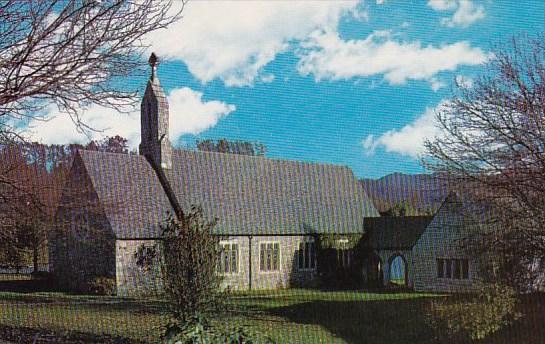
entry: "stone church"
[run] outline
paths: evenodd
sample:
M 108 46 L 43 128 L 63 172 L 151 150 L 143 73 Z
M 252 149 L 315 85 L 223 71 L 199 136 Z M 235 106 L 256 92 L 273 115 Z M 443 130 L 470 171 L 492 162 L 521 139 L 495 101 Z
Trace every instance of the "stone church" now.
M 316 257 L 316 237 L 335 234 L 340 248 L 338 258 L 339 269 L 353 263 L 356 256 L 362 256 L 363 262 L 353 273 L 362 275 L 362 283 L 388 284 L 394 257 L 402 257 L 405 286 L 417 290 L 457 291 L 469 289 L 478 276 L 475 263 L 460 248 L 455 239 L 462 235 L 458 228 L 452 232 L 452 220 L 456 211 L 448 199 L 435 217 L 382 219 L 349 167 L 327 164 L 273 159 L 257 156 L 174 149 L 169 141 L 169 105 L 157 75 L 157 58 L 153 53 L 150 59 L 151 73 L 141 104 L 141 141 L 138 155 L 85 151 L 79 151 L 73 162 L 56 217 L 56 227 L 50 240 L 50 269 L 70 287 L 81 288 L 97 277 L 114 278 L 118 295 L 137 295 L 160 291 L 160 278 L 151 271 L 145 271 L 136 264 L 135 254 L 138 247 L 155 244 L 160 240 L 161 224 L 169 213 L 187 209 L 192 205 L 200 205 L 208 217 L 219 219 L 213 231 L 220 237 L 223 251 L 218 272 L 225 276 L 225 284 L 239 290 L 286 288 L 284 287 L 315 285 L 319 269 Z M 342 249 L 343 236 L 361 235 L 362 245 L 356 246 L 367 253 L 353 252 L 356 248 Z

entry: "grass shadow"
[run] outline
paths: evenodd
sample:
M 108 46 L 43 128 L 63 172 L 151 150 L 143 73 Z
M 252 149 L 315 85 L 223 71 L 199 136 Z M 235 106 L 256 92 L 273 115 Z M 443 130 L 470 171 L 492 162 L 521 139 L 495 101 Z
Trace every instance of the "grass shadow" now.
M 43 344 L 54 343 L 77 344 L 89 344 L 93 343 L 116 344 L 127 344 L 131 343 L 138 344 L 146 343 L 123 337 L 106 335 L 99 335 L 76 331 L 57 331 L 42 329 L 39 330 L 25 327 L 15 327 L 0 325 L 0 338 L 11 341 L 15 343 L 26 343 Z
M 43 304 L 76 307 L 83 309 L 97 310 L 106 309 L 110 311 L 130 312 L 133 314 L 156 314 L 160 315 L 165 313 L 165 302 L 157 299 L 147 299 L 125 298 L 113 296 L 104 296 L 78 295 L 56 292 L 19 293 L 5 292 L 0 292 L 1 298 L 0 303 L 35 305 Z
M 418 299 L 371 301 L 311 301 L 269 309 L 270 314 L 286 318 L 293 323 L 319 325 L 349 343 L 360 343 L 377 344 L 436 343 L 433 329 L 427 323 L 425 318 L 426 308 L 430 301 L 425 298 Z
M 4 280 L 0 280 L 0 291 L 8 292 L 21 293 L 48 292 L 54 291 L 57 289 L 57 285 L 48 279 L 32 279 L 22 279 Z

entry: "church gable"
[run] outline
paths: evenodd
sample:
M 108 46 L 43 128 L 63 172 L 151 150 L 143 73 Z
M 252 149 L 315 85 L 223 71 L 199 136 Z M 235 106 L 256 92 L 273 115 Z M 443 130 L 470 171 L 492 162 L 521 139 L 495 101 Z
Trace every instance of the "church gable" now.
M 116 238 L 156 238 L 160 236 L 161 230 L 160 226 L 166 219 L 168 211 L 173 214 L 173 210 L 157 177 L 154 170 L 143 156 L 89 151 L 80 151 L 80 155 L 83 162 L 115 234 Z
M 477 229 L 477 225 L 468 214 L 469 209 L 473 209 L 477 213 L 477 209 L 465 200 L 452 193 L 446 199 L 414 247 L 415 273 L 415 290 L 422 291 L 467 292 L 472 290 L 476 286 L 475 282 L 480 279 L 480 265 L 478 259 L 464 242 L 471 235 L 471 231 Z
M 68 179 L 63 190 L 63 194 L 55 218 L 55 229 L 49 236 L 49 253 L 51 268 L 58 274 L 61 284 L 83 291 L 93 279 L 100 276 L 113 276 L 115 270 L 114 241 L 114 235 L 109 220 L 106 216 L 104 207 L 100 200 L 85 165 L 78 153 L 73 162 Z

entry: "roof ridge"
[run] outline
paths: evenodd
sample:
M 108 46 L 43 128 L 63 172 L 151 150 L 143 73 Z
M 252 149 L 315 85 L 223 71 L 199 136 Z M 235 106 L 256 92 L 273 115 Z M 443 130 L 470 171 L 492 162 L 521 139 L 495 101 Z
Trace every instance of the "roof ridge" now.
M 129 153 L 111 152 L 95 150 L 92 150 L 83 148 L 81 149 L 77 149 L 77 153 L 90 154 L 102 154 L 119 156 L 119 155 L 135 157 L 135 156 L 144 157 L 143 155 L 137 154 L 139 153 L 134 154 L 130 152 Z
M 347 169 L 355 176 L 352 170 L 349 166 L 344 164 L 340 164 L 318 161 L 306 161 L 304 160 L 275 158 L 263 156 L 250 155 L 233 153 L 229 153 L 208 151 L 204 151 L 196 149 L 182 148 L 174 148 L 172 152 L 186 152 L 205 155 L 234 156 L 236 156 L 242 159 L 246 159 L 250 160 L 252 159 L 275 162 L 284 162 L 296 164 L 332 167 Z

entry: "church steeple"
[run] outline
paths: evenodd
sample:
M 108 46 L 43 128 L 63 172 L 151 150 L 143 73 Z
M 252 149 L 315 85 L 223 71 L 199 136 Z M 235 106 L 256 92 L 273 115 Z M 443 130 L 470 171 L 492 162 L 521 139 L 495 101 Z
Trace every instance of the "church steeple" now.
M 159 62 L 156 55 L 152 53 L 148 61 L 151 67 L 151 73 L 141 105 L 141 142 L 139 148 L 140 154 L 144 156 L 157 167 L 166 168 L 171 168 L 172 164 L 172 147 L 168 138 L 169 130 L 169 108 L 167 99 L 161 86 L 157 74 L 157 66 Z

